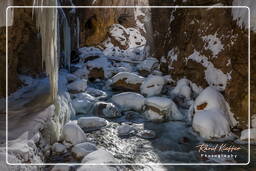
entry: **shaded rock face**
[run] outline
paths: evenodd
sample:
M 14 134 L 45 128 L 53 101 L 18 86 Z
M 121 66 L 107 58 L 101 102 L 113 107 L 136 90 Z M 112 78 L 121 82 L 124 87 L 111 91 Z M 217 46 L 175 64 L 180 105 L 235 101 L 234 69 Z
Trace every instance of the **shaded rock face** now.
M 36 21 L 32 19 L 31 9 L 15 9 L 14 16 L 14 20 L 13 25 L 8 27 L 8 79 L 9 83 L 8 88 L 9 94 L 15 91 L 21 84 L 20 80 L 17 78 L 17 74 L 27 74 L 35 76 L 42 71 L 41 48 L 41 41 L 40 37 L 36 28 Z M 0 87 L 0 97 L 3 97 L 5 94 L 5 67 L 6 49 L 5 45 L 6 41 L 6 36 L 5 27 L 0 27 L 0 71 L 1 73 L 0 78 L 1 82 Z M 23 1 L 14 0 L 14 5 L 32 5 L 32 1 L 28 1 L 22 0 Z

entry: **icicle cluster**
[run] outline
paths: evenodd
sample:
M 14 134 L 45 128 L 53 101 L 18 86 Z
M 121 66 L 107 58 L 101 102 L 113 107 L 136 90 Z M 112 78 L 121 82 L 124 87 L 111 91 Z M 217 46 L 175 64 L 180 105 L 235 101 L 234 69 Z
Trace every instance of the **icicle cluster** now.
M 49 77 L 51 87 L 51 91 L 52 99 L 54 100 L 57 95 L 58 85 L 58 45 L 58 35 L 58 24 L 57 9 L 55 8 L 41 8 L 37 6 L 57 6 L 57 0 L 34 0 L 33 3 L 34 9 L 33 7 L 33 12 L 36 17 L 36 21 L 37 27 L 39 30 L 41 34 L 42 44 L 42 56 L 43 64 L 45 64 L 46 73 L 50 76 Z

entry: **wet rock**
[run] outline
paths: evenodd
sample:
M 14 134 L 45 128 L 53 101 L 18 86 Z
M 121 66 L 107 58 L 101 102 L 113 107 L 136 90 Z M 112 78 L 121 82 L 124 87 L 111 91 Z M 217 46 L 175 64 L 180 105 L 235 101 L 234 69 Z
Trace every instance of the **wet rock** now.
M 78 94 L 77 98 L 76 98 L 72 100 L 72 104 L 76 112 L 77 113 L 81 113 L 86 114 L 90 112 L 91 112 L 92 109 L 95 102 L 96 102 L 95 98 L 86 93 L 81 93 L 79 94 Z
M 118 94 L 112 96 L 111 100 L 116 104 L 122 108 L 122 110 L 130 110 L 141 111 L 145 103 L 145 99 L 141 94 L 130 92 L 126 92 Z
M 110 152 L 100 149 L 98 150 L 97 150 L 93 152 L 92 152 L 83 158 L 82 162 L 81 163 L 109 163 L 109 164 L 114 163 L 118 163 L 118 159 L 117 161 Z
M 154 131 L 150 130 L 141 130 L 143 131 L 139 131 L 137 134 L 137 136 L 138 136 L 144 139 L 152 139 L 156 138 L 156 133 Z
M 64 165 L 56 165 L 50 170 L 53 171 L 70 171 L 70 166 Z
M 112 82 L 111 86 L 113 90 L 114 89 L 126 91 L 132 91 L 139 92 L 140 88 L 141 85 L 144 80 L 144 77 L 138 75 L 133 73 L 125 72 L 121 72 L 112 77 Z
M 85 143 L 81 143 L 74 146 L 71 151 L 72 151 L 72 153 L 76 159 L 77 158 L 79 160 L 81 159 L 85 156 L 92 152 L 97 150 L 96 144 L 95 146 L 94 144 L 87 142 L 83 142 Z
M 165 97 L 150 97 L 146 99 L 145 106 L 145 110 L 144 114 L 148 120 L 159 122 L 169 120 L 180 120 L 184 119 L 184 117 L 180 111 L 178 109 L 176 105 L 172 100 Z
M 52 150 L 57 153 L 63 153 L 67 151 L 66 148 L 66 146 L 62 144 L 58 143 L 54 143 L 52 146 Z
M 65 125 L 64 126 L 62 131 L 62 135 L 65 141 L 69 142 L 74 145 L 80 143 L 85 142 L 86 140 L 86 136 L 82 129 L 74 122 L 70 122 Z
M 80 79 L 82 80 L 77 80 L 67 85 L 68 91 L 71 93 L 77 93 L 84 92 L 86 90 L 87 86 L 87 81 L 84 79 Z
M 115 105 L 111 103 L 101 102 L 96 102 L 94 106 L 93 113 L 95 115 L 106 118 L 113 118 L 121 116 L 121 112 L 119 110 Z
M 142 84 L 140 88 L 141 93 L 144 95 L 149 96 L 147 97 L 151 96 L 158 95 L 160 94 L 165 83 L 165 81 L 163 77 L 159 76 L 150 75 L 150 76 L 146 78 L 144 82 Z
M 120 126 L 117 128 L 117 130 L 118 136 L 122 137 L 125 136 L 129 136 L 133 131 L 134 133 L 134 129 L 131 125 L 125 124 Z
M 92 131 L 100 129 L 108 124 L 108 121 L 103 118 L 97 117 L 80 117 L 78 120 L 78 124 L 83 130 L 87 132 L 88 131 Z

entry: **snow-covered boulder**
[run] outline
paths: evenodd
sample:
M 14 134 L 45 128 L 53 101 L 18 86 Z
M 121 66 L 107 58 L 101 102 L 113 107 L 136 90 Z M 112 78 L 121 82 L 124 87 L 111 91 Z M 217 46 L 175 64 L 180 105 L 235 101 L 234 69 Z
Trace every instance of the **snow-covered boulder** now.
M 76 80 L 77 79 L 79 78 L 77 76 L 73 74 L 67 73 L 66 78 L 68 82 L 72 82 Z
M 84 92 L 86 90 L 87 86 L 87 81 L 84 79 L 79 79 L 81 80 L 77 80 L 67 85 L 67 88 L 70 93 L 77 93 Z
M 138 63 L 137 68 L 142 75 L 147 75 L 153 71 L 155 68 L 156 70 L 159 64 L 158 60 L 155 58 L 147 58 L 139 64 Z
M 60 143 L 54 143 L 52 146 L 52 150 L 57 153 L 62 153 L 66 152 L 66 146 Z
M 230 112 L 229 106 L 222 95 L 214 88 L 210 87 L 209 87 L 205 89 L 204 89 L 196 99 L 194 105 L 194 112 L 195 112 L 192 124 L 193 129 L 201 135 L 204 139 L 222 138 L 229 135 L 230 131 L 230 128 L 236 125 L 236 121 L 233 117 L 233 113 Z
M 78 120 L 78 124 L 83 130 L 87 131 L 91 131 L 99 129 L 107 125 L 108 123 L 108 121 L 103 118 L 97 117 L 80 117 Z
M 113 103 L 101 102 L 96 102 L 93 107 L 93 114 L 101 117 L 108 118 L 113 118 L 121 116 L 121 112 L 119 110 Z
M 192 92 L 190 87 L 189 84 L 190 83 L 189 80 L 185 79 L 180 79 L 179 81 L 178 79 L 176 86 L 171 92 L 172 97 L 178 96 L 182 96 L 183 97 L 187 100 L 190 100 L 191 98 L 191 96 Z
M 194 130 L 200 134 L 200 136 L 206 139 L 221 138 L 222 138 L 229 134 L 230 132 L 230 126 L 228 121 L 224 116 L 223 112 L 218 110 L 210 109 L 212 110 L 208 110 L 198 111 L 194 116 L 192 125 Z
M 97 150 L 97 149 L 96 145 L 88 142 L 83 142 L 85 143 L 81 143 L 74 146 L 71 151 L 75 158 L 79 159 L 79 160 L 83 158 L 85 156 L 92 152 Z
M 77 77 L 81 79 L 87 79 L 88 77 L 89 72 L 86 66 L 84 66 L 76 70 L 73 74 Z
M 101 149 L 97 150 L 93 152 L 92 152 L 84 157 L 81 163 L 105 163 L 109 164 L 114 163 L 118 163 L 118 160 L 115 159 L 111 153 Z
M 194 105 L 194 110 L 196 114 L 199 111 L 212 109 L 221 111 L 223 112 L 221 112 L 228 122 L 231 127 L 235 126 L 237 123 L 233 115 L 235 115 L 230 111 L 230 107 L 229 105 L 225 100 L 221 93 L 216 90 L 215 88 L 211 87 L 206 87 L 208 88 L 204 89 L 196 99 Z
M 141 94 L 130 92 L 122 92 L 124 93 L 117 94 L 113 96 L 112 96 L 111 100 L 117 105 L 123 109 L 121 110 L 130 110 L 141 111 L 145 103 L 145 99 Z
M 126 91 L 134 91 L 139 92 L 140 88 L 141 85 L 144 80 L 144 77 L 138 75 L 133 73 L 125 72 L 120 72 L 112 77 L 111 82 L 112 80 L 111 86 L 114 90 L 115 89 Z
M 180 111 L 178 109 L 176 105 L 171 99 L 164 97 L 150 97 L 146 99 L 145 106 L 145 110 L 144 114 L 149 120 L 153 121 L 157 121 L 157 122 L 161 121 L 170 120 L 180 120 L 184 119 L 184 117 Z
M 150 96 L 158 95 L 160 94 L 165 83 L 165 81 L 163 77 L 162 76 L 158 76 L 150 75 L 151 76 L 147 77 L 140 87 L 141 93 L 149 97 Z
M 80 93 L 73 97 L 77 97 L 76 98 L 72 100 L 72 104 L 76 112 L 77 113 L 81 113 L 86 114 L 90 112 L 91 112 L 92 109 L 95 102 L 96 102 L 95 98 L 90 95 L 86 93 Z
M 66 124 L 65 124 L 62 131 L 62 136 L 64 140 L 73 144 L 73 145 L 87 141 L 86 140 L 86 136 L 82 129 L 74 122 L 70 122 Z
M 241 135 L 239 140 L 243 142 L 248 142 L 249 134 L 249 129 L 246 129 L 242 131 L 241 134 Z M 250 131 L 250 141 L 252 144 L 256 144 L 256 128 L 251 128 Z

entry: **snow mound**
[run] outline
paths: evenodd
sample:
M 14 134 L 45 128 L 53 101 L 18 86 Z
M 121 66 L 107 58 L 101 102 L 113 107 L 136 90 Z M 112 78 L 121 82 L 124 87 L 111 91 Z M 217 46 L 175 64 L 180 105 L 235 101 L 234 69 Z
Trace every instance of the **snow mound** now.
M 180 120 L 184 119 L 183 115 L 182 114 L 178 109 L 175 103 L 170 99 L 163 97 L 150 97 L 146 99 L 145 104 L 145 110 L 144 114 L 149 120 L 153 121 L 157 121 L 174 120 Z
M 216 110 L 213 109 L 209 110 L 205 110 L 199 111 L 195 114 L 192 125 L 194 130 L 198 132 L 199 132 L 200 136 L 206 139 L 219 138 L 220 138 L 224 137 L 230 133 L 230 127 L 229 122 L 224 116 L 223 112 L 219 110 Z
M 147 77 L 140 87 L 141 93 L 144 95 L 149 96 L 147 97 L 151 96 L 158 95 L 160 94 L 165 83 L 165 81 L 163 77 L 162 76 L 158 76 L 150 75 L 151 76 Z
M 87 80 L 83 79 L 79 80 L 77 80 L 67 85 L 67 90 L 68 88 L 69 92 L 74 93 L 84 92 L 86 90 L 87 86 Z
M 145 98 L 141 95 L 137 93 L 129 92 L 125 92 L 123 93 L 117 94 L 113 96 L 112 96 L 111 100 L 114 101 L 112 102 L 119 106 L 124 110 L 130 110 L 141 111 L 145 103 Z

